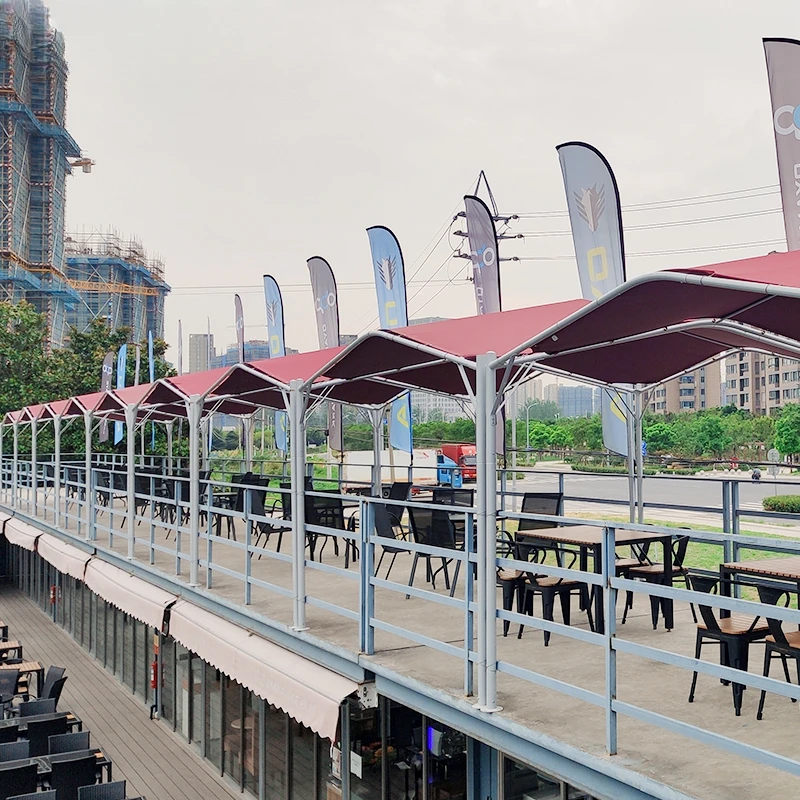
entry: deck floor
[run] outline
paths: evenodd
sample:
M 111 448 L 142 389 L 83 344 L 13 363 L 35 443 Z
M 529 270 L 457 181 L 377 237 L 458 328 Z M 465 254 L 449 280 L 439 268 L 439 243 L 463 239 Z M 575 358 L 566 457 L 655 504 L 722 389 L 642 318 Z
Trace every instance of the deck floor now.
M 47 666 L 53 664 L 66 667 L 68 676 L 59 705 L 61 709 L 72 711 L 83 720 L 84 730 L 91 730 L 92 744 L 99 745 L 112 760 L 114 780 L 126 780 L 128 796 L 144 795 L 149 800 L 184 800 L 189 797 L 201 797 L 205 800 L 228 800 L 242 795 L 227 784 L 207 763 L 165 725 L 149 719 L 149 710 L 128 688 L 109 673 L 66 632 L 48 618 L 36 604 L 21 592 L 6 584 L 0 586 L 0 615 L 9 626 L 9 633 L 24 644 L 25 654 Z

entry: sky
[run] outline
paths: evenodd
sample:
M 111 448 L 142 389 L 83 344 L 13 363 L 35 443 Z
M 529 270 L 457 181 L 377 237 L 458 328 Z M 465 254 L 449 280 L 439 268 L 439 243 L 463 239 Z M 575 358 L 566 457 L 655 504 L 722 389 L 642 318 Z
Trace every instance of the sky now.
M 762 37 L 800 37 L 797 0 L 754 3 L 747 0 L 674 0 L 666 4 L 628 0 L 335 0 L 168 0 L 50 0 L 52 22 L 65 34 L 69 67 L 68 129 L 97 166 L 68 180 L 67 229 L 112 228 L 140 239 L 150 254 L 162 257 L 172 291 L 166 302 L 166 337 L 174 359 L 179 318 L 185 335 L 211 327 L 218 350 L 235 340 L 233 294 L 242 295 L 247 339 L 266 339 L 262 276 L 271 273 L 283 288 L 287 345 L 305 351 L 318 347 L 306 258 L 326 256 L 339 283 L 341 331 L 354 334 L 377 326 L 377 308 L 366 228 L 380 223 L 394 229 L 404 251 L 410 317 L 474 315 L 475 297 L 465 261 L 451 256 L 461 242 L 451 222 L 484 169 L 501 212 L 521 215 L 506 231 L 526 236 L 501 244 L 501 257 L 521 257 L 501 265 L 504 309 L 579 297 L 580 293 L 556 145 L 573 139 L 589 142 L 604 152 L 616 174 L 623 206 L 629 278 L 660 269 L 715 263 L 785 249 Z

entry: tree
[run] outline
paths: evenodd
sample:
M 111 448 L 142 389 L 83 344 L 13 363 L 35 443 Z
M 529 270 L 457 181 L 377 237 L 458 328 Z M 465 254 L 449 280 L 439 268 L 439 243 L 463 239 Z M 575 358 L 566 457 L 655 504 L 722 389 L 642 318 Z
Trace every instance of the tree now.
M 694 415 L 692 429 L 694 441 L 694 451 L 696 455 L 705 455 L 710 454 L 717 457 L 722 457 L 724 453 L 731 445 L 731 438 L 726 432 L 720 416 L 716 414 L 708 413 Z
M 552 448 L 562 450 L 572 446 L 574 442 L 572 434 L 565 426 L 559 425 L 554 425 L 550 427 L 549 436 L 549 443 Z
M 653 453 L 663 453 L 673 449 L 676 439 L 675 431 L 672 425 L 664 421 L 657 421 L 643 426 L 643 435 L 644 439 L 647 444 L 648 452 Z
M 46 318 L 43 314 L 39 314 L 31 304 L 23 301 L 19 303 L 0 302 L 0 413 L 16 410 L 28 405 L 53 399 L 48 394 L 46 383 L 47 375 L 45 345 L 47 330 Z
M 539 450 L 548 448 L 550 445 L 550 430 L 551 426 L 539 421 L 530 422 L 528 434 L 531 448 Z
M 546 421 L 553 421 L 558 418 L 559 409 L 557 403 L 550 401 L 531 400 L 521 411 L 519 416 L 529 420 Z
M 800 453 L 800 404 L 787 404 L 783 408 L 781 413 L 775 423 L 775 436 L 774 443 L 776 448 L 784 455 L 795 455 Z

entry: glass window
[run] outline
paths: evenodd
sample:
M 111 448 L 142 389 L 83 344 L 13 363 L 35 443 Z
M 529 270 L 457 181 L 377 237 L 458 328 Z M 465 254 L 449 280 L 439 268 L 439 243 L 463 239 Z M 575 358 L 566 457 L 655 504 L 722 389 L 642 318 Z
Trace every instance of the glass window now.
M 265 724 L 266 734 L 265 749 L 266 765 L 264 779 L 266 798 L 284 798 L 286 790 L 287 736 L 287 726 L 288 716 L 279 709 L 267 704 Z
M 291 718 L 289 722 L 291 737 L 291 781 L 290 800 L 306 800 L 314 797 L 314 752 L 317 737 L 312 731 Z M 320 797 L 325 797 L 324 790 Z
M 241 685 L 226 676 L 223 676 L 223 706 L 224 754 L 223 771 L 233 779 L 237 784 L 241 784 L 241 768 L 243 748 L 244 722 L 242 689 Z
M 242 760 L 244 787 L 256 794 L 258 793 L 259 771 L 260 738 L 259 721 L 261 700 L 250 691 L 244 690 L 244 718 L 243 756 Z M 304 797 L 313 798 L 313 791 Z M 313 768 L 308 774 L 310 780 L 313 773 Z M 293 750 L 293 755 L 297 752 Z
M 189 720 L 190 716 L 189 703 L 189 680 L 190 676 L 189 665 L 189 651 L 176 642 L 175 647 L 175 695 L 176 699 L 175 714 L 175 729 L 180 732 L 185 739 L 189 740 Z
M 362 709 L 356 704 L 349 704 L 350 722 L 350 741 L 349 745 L 351 764 L 350 774 L 351 797 L 360 800 L 381 800 L 382 772 L 383 752 L 380 725 L 379 709 Z
M 424 748 L 427 761 L 427 784 L 432 788 L 433 796 L 452 797 L 466 797 L 467 786 L 466 737 L 464 733 L 455 730 L 441 723 L 426 719 Z
M 146 700 L 146 696 L 147 676 L 149 664 L 147 660 L 148 650 L 147 643 L 147 639 L 149 631 L 147 626 L 134 619 L 134 640 L 135 644 L 134 649 L 135 658 L 134 667 L 134 691 L 142 700 Z
M 133 689 L 134 640 L 134 635 L 133 618 L 126 614 L 120 613 L 122 628 L 123 645 L 122 664 L 122 680 L 125 685 Z
M 218 769 L 222 770 L 222 741 L 221 737 L 222 719 L 221 696 L 221 673 L 210 666 L 206 671 L 205 690 L 205 730 L 206 756 Z
M 162 718 L 174 724 L 175 720 L 174 713 L 174 707 L 175 703 L 174 694 L 175 681 L 174 680 L 175 658 L 175 641 L 168 637 L 163 640 L 161 647 L 162 667 L 162 690 L 161 694 Z
M 504 756 L 503 768 L 504 800 L 597 800 L 592 796 L 566 784 L 558 779 L 537 771 L 532 768 Z
M 190 653 L 189 669 L 191 682 L 190 705 L 191 710 L 189 732 L 191 741 L 200 754 L 204 754 L 204 725 L 203 716 L 204 712 L 203 705 L 203 673 L 204 665 L 202 660 L 195 655 Z
M 387 757 L 389 765 L 390 798 L 422 797 L 421 790 L 423 778 L 423 716 L 417 712 L 394 702 L 390 701 L 385 704 L 388 736 Z

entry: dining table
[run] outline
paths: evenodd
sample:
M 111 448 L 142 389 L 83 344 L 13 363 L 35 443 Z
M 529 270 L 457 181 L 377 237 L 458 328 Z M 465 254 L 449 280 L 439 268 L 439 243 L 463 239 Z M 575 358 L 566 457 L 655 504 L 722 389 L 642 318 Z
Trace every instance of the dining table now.
M 757 559 L 724 563 L 720 565 L 720 593 L 724 596 L 731 596 L 738 577 L 742 576 L 743 582 L 751 581 L 755 583 L 759 579 L 786 583 L 787 591 L 796 592 L 800 598 L 800 555 L 775 558 Z M 730 615 L 730 611 L 722 610 L 721 616 L 726 617 Z
M 0 660 L 10 657 L 23 658 L 23 646 L 18 640 L 13 640 L 9 641 L 4 641 L 0 642 Z
M 0 670 L 6 669 L 11 670 L 16 670 L 23 674 L 35 674 L 37 678 L 37 695 L 41 690 L 44 679 L 44 667 L 39 661 L 24 661 L 23 662 L 10 664 L 0 662 Z
M 579 566 L 582 571 L 588 571 L 588 560 L 591 555 L 593 562 L 593 571 L 598 574 L 602 572 L 602 548 L 604 536 L 604 528 L 590 525 L 576 525 L 550 528 L 543 528 L 517 532 L 517 536 L 550 542 L 554 544 L 577 547 L 580 552 Z M 655 531 L 633 530 L 617 528 L 615 532 L 615 546 L 660 543 L 663 549 L 664 577 L 663 584 L 671 587 L 673 570 L 672 534 Z M 595 631 L 599 633 L 605 633 L 605 622 L 603 594 L 599 587 L 593 586 L 590 593 L 594 607 L 593 611 Z M 674 608 L 672 599 L 662 598 L 660 603 L 667 631 L 674 627 Z

